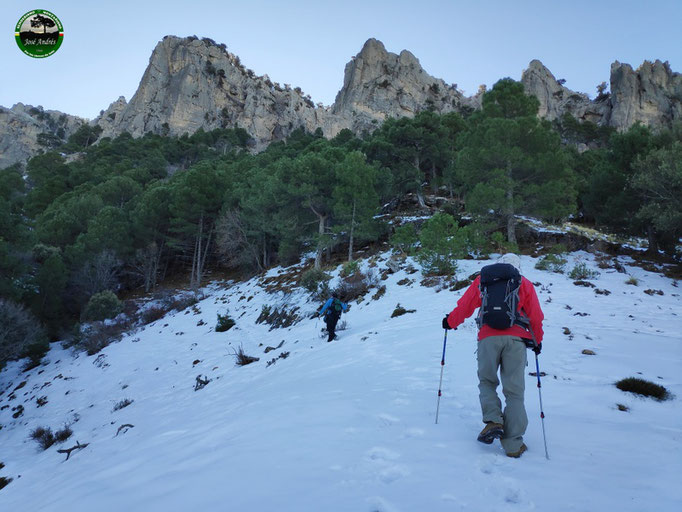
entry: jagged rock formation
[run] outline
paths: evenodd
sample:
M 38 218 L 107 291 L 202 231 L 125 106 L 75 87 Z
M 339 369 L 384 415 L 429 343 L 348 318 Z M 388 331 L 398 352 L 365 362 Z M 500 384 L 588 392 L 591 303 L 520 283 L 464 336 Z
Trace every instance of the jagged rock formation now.
M 610 124 L 618 128 L 628 127 L 638 121 L 655 128 L 669 126 L 676 121 L 682 120 L 682 74 L 672 72 L 668 63 L 657 60 L 653 63 L 646 60 L 635 72 L 629 64 L 622 64 L 616 60 L 611 66 L 611 102 L 612 108 Z
M 424 71 L 417 58 L 405 49 L 398 55 L 388 52 L 380 41 L 369 39 L 358 54 L 345 66 L 344 83 L 335 100 L 332 110 L 334 114 L 343 116 L 352 120 L 351 128 L 357 132 L 377 124 L 389 117 L 412 117 L 423 110 L 430 109 L 440 113 L 480 108 L 480 96 L 467 98 L 453 85 L 446 84 L 443 80 L 434 78 Z
M 429 109 L 439 113 L 464 112 L 480 108 L 484 87 L 473 97 L 465 97 L 456 87 L 426 73 L 415 56 L 405 49 L 399 54 L 388 52 L 380 41 L 369 39 L 358 54 L 346 65 L 343 85 L 331 107 L 316 104 L 298 88 L 274 83 L 266 76 L 257 76 L 243 65 L 238 57 L 209 39 L 185 38 L 166 36 L 154 50 L 136 93 L 128 104 L 122 96 L 92 121 L 103 129 L 102 137 L 116 136 L 125 131 L 137 137 L 149 132 L 166 135 L 179 135 L 205 129 L 242 127 L 252 136 L 256 152 L 273 141 L 285 138 L 298 127 L 313 132 L 320 128 L 326 137 L 333 137 L 346 127 L 358 133 L 375 128 L 388 117 L 414 116 L 420 111 Z M 602 94 L 595 100 L 564 87 L 540 61 L 532 60 L 521 78 L 527 93 L 536 95 L 540 102 L 539 116 L 553 120 L 567 112 L 579 119 L 624 129 L 639 121 L 655 128 L 668 126 L 682 117 L 682 75 L 671 71 L 667 62 L 646 62 L 635 71 L 628 65 L 615 62 L 611 67 L 611 94 Z M 57 112 L 17 104 L 11 109 L 0 107 L 0 168 L 25 159 L 54 144 L 67 139 L 85 120 Z
M 368 40 L 358 55 L 346 66 L 344 84 L 332 108 L 317 105 L 298 88 L 272 83 L 267 76 L 259 77 L 242 65 L 238 57 L 211 41 L 167 36 L 155 48 L 138 90 L 128 105 L 121 98 L 96 121 L 103 129 L 103 136 L 112 136 L 127 130 L 135 137 L 147 132 L 175 135 L 193 132 L 200 128 L 208 129 L 238 126 L 245 129 L 254 138 L 257 150 L 273 141 L 285 138 L 300 126 L 311 132 L 319 128 L 325 136 L 332 137 L 346 127 L 358 132 L 366 129 L 372 129 L 388 117 L 413 116 L 420 111 L 429 108 L 442 113 L 480 106 L 480 98 L 467 99 L 454 87 L 427 74 L 413 55 L 405 50 L 398 55 L 386 51 L 382 43 L 374 39 Z
M 101 112 L 99 117 L 93 122 L 102 128 L 104 133 L 111 135 L 115 133 L 115 128 L 116 120 L 124 110 L 127 105 L 127 103 L 124 97 L 120 96 L 116 101 L 111 103 L 105 111 Z
M 10 108 L 0 107 L 0 169 L 25 160 L 64 141 L 87 121 L 81 118 L 50 110 L 44 110 L 42 106 L 36 107 L 19 103 Z
M 657 60 L 653 63 L 645 61 L 635 72 L 629 64 L 622 64 L 617 61 L 611 65 L 610 82 L 610 94 L 601 94 L 594 101 L 582 93 L 577 93 L 561 85 L 547 68 L 539 60 L 533 60 L 522 74 L 522 81 L 527 93 L 535 95 L 540 101 L 539 115 L 550 120 L 559 118 L 566 112 L 581 120 L 614 127 L 619 130 L 626 129 L 638 121 L 655 129 L 670 126 L 674 122 L 682 119 L 682 75 L 672 72 L 668 63 Z
M 538 115 L 551 121 L 559 118 L 566 112 L 583 121 L 589 121 L 599 124 L 608 123 L 610 108 L 608 97 L 602 98 L 597 101 L 592 101 L 586 94 L 575 92 L 565 87 L 557 81 L 553 74 L 538 60 L 532 60 L 529 65 L 528 69 L 524 70 L 521 80 L 527 94 L 535 95 L 540 103 Z
M 272 141 L 287 137 L 293 130 L 302 127 L 311 132 L 321 127 L 326 136 L 332 136 L 342 129 L 334 125 L 329 109 L 315 106 L 309 96 L 305 96 L 299 88 L 294 89 L 271 82 L 267 76 L 259 77 L 242 65 L 238 57 L 228 52 L 224 45 L 218 45 L 208 39 L 182 38 L 167 36 L 156 47 L 136 93 L 127 105 L 123 105 L 121 100 L 96 121 L 103 129 L 103 136 L 114 136 L 126 130 L 136 137 L 148 132 L 175 135 L 193 133 L 200 128 L 207 130 L 239 126 L 247 131 L 256 141 L 257 149 Z

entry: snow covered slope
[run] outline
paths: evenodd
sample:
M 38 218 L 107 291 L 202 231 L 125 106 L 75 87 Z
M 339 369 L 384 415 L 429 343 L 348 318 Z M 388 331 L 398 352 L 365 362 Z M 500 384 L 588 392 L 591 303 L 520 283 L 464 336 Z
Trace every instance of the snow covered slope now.
M 192 308 L 169 315 L 91 357 L 53 346 L 44 365 L 22 374 L 19 363 L 11 363 L 0 375 L 0 461 L 6 464 L 0 475 L 14 480 L 0 492 L 1 511 L 299 511 L 587 511 L 674 511 L 682 504 L 682 407 L 682 304 L 676 282 L 621 261 L 640 284 L 626 285 L 627 275 L 597 268 L 592 254 L 572 253 L 566 269 L 581 261 L 602 274 L 591 282 L 611 295 L 598 295 L 592 287 L 575 286 L 567 276 L 534 269 L 535 259 L 522 257 L 523 273 L 536 284 L 545 315 L 545 344 L 540 360 L 549 460 L 545 460 L 536 379 L 527 375 L 526 402 L 530 423 L 525 440 L 530 450 L 518 460 L 506 457 L 498 442 L 489 446 L 476 442 L 481 423 L 475 366 L 476 332 L 473 318 L 449 334 L 439 424 L 434 424 L 443 335 L 440 322 L 462 293 L 421 286 L 422 274 L 401 271 L 380 282 L 388 287 L 384 296 L 372 301 L 373 290 L 344 317 L 348 326 L 332 344 L 319 337 L 323 322 L 308 318 L 289 328 L 271 330 L 255 321 L 264 305 L 294 304 L 306 315 L 318 308 L 301 289 L 267 294 L 255 280 L 238 284 L 216 283 L 205 290 L 206 298 Z M 613 382 L 634 375 L 662 384 L 677 397 L 661 402 L 618 391 Z M 61 427 L 70 422 L 73 437 L 42 452 L 28 434 L 37 426 Z M 216 315 L 228 311 L 237 325 L 225 333 L 215 333 Z M 233 353 L 238 347 L 261 360 L 245 367 L 236 366 Z M 465 278 L 488 261 L 461 261 L 458 277 Z M 75 445 L 76 440 L 89 446 L 73 452 L 68 460 L 55 450 Z M 198 374 L 211 380 L 203 389 L 194 390 Z M 391 318 L 397 304 L 415 312 Z M 12 408 L 24 406 L 23 414 L 14 420 Z M 113 410 L 125 398 L 133 401 L 125 408 Z M 48 403 L 39 407 L 35 400 L 45 396 Z M 664 295 L 643 293 L 647 289 L 660 290 Z M 534 371 L 534 359 L 529 358 L 528 372 Z M 582 355 L 583 348 L 597 355 Z

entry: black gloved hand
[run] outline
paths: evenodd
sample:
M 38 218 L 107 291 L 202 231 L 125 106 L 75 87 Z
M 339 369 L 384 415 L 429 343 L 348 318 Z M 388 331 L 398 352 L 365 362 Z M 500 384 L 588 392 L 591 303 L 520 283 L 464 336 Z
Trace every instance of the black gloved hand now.
M 442 324 L 442 328 L 446 330 L 450 330 L 452 329 L 449 325 L 447 321 L 448 316 L 446 315 L 443 319 Z
M 532 348 L 532 351 L 537 355 L 541 354 L 542 346 L 540 343 Z

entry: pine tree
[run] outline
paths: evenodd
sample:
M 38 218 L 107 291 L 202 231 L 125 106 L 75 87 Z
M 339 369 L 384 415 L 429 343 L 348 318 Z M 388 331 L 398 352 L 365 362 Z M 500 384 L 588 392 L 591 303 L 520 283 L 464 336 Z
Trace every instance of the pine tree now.
M 548 123 L 540 121 L 536 116 L 538 105 L 537 99 L 524 94 L 522 84 L 509 79 L 502 79 L 483 97 L 483 111 L 472 118 L 470 128 L 463 134 L 458 142 L 461 146 L 456 163 L 457 176 L 464 187 L 467 211 L 501 218 L 506 231 L 508 242 L 516 243 L 516 215 L 524 213 L 554 220 L 567 216 L 575 210 L 576 193 L 574 183 L 574 176 L 566 154 L 561 148 L 559 136 L 552 131 Z
M 368 234 L 371 229 L 373 218 L 379 208 L 379 197 L 377 190 L 381 177 L 378 168 L 367 163 L 364 154 L 358 151 L 353 151 L 345 156 L 344 160 L 336 165 L 335 172 L 336 183 L 333 193 L 334 205 L 333 210 L 335 219 L 341 223 L 341 227 L 348 232 L 349 240 L 348 261 L 352 261 L 354 242 L 358 234 Z

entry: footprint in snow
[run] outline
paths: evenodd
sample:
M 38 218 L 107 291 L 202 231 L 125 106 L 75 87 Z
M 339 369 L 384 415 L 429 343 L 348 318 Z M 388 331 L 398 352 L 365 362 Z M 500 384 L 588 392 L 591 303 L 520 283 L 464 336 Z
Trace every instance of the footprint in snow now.
M 382 413 L 384 414 L 377 415 L 379 420 L 383 426 L 392 426 L 400 422 L 401 421 L 397 418 L 388 414 Z
M 406 438 L 416 438 L 423 437 L 425 432 L 423 429 L 419 428 L 408 428 L 404 433 L 403 437 Z
M 375 461 L 392 461 L 397 459 L 401 456 L 398 453 L 383 447 L 374 447 L 367 452 L 367 456 L 370 460 Z
M 383 498 L 379 496 L 372 496 L 367 499 L 367 504 L 368 502 L 370 512 L 396 512 L 397 510 L 392 504 Z
M 387 484 L 391 483 L 402 478 L 410 475 L 410 472 L 407 466 L 401 465 L 394 465 L 387 467 L 380 471 L 379 477 L 381 481 Z

